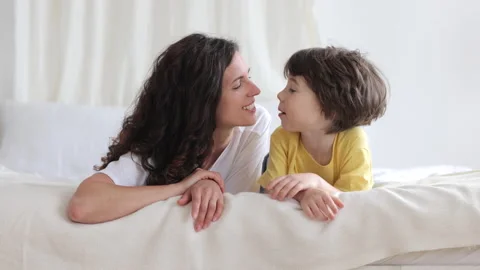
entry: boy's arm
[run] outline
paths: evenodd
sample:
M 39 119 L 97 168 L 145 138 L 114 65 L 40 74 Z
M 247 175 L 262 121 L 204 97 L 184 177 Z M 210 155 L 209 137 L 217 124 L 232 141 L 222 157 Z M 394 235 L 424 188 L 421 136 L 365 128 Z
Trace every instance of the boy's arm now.
M 279 128 L 271 135 L 270 142 L 269 156 L 267 164 L 267 168 L 263 175 L 259 178 L 257 182 L 264 188 L 273 180 L 278 177 L 283 176 L 287 174 L 287 147 L 285 138 L 281 134 Z
M 371 161 L 371 157 L 369 149 L 362 147 L 355 147 L 349 151 L 344 160 L 341 169 L 340 174 L 338 178 L 335 182 L 333 186 L 341 191 L 347 192 L 350 191 L 358 191 L 371 189 L 373 186 L 373 181 Z

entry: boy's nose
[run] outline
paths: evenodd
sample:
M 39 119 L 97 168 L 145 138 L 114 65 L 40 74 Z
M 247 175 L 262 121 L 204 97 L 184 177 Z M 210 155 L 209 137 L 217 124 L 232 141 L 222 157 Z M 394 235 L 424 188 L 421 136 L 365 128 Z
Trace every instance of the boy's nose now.
M 280 91 L 277 95 L 277 99 L 280 101 L 284 100 L 282 98 L 283 94 L 282 96 L 283 91 L 284 90 Z

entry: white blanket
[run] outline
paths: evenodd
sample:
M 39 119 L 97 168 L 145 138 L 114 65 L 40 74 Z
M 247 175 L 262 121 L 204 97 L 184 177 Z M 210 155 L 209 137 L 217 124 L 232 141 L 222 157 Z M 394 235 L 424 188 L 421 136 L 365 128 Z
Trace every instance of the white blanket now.
M 198 233 L 194 231 L 189 207 L 176 206 L 176 198 L 156 203 L 122 219 L 97 225 L 83 225 L 70 222 L 65 215 L 66 205 L 75 187 L 67 184 L 37 183 L 35 177 L 10 173 L 0 173 L 0 269 L 52 270 L 60 269 L 232 269 L 353 269 L 396 254 L 427 250 L 480 245 L 480 171 L 432 178 L 418 184 L 377 188 L 368 192 L 341 193 L 345 207 L 331 224 L 311 221 L 304 216 L 297 203 L 273 201 L 264 195 L 249 193 L 234 195 L 227 194 L 225 211 L 221 219 L 204 231 Z

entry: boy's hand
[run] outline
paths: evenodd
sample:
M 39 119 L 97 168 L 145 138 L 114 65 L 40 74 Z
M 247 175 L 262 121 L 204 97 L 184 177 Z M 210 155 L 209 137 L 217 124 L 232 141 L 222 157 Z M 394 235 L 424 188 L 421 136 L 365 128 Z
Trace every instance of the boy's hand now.
M 318 220 L 323 221 L 330 221 L 334 219 L 339 209 L 343 208 L 344 206 L 340 199 L 321 189 L 312 188 L 307 190 L 304 195 L 300 202 L 301 207 L 305 213 L 309 218 Z
M 271 197 L 272 198 L 278 200 L 291 199 L 301 191 L 306 190 L 312 188 L 318 188 L 322 184 L 323 180 L 320 176 L 312 173 L 302 173 L 298 174 L 292 174 L 284 176 L 279 177 L 273 180 L 266 188 Z

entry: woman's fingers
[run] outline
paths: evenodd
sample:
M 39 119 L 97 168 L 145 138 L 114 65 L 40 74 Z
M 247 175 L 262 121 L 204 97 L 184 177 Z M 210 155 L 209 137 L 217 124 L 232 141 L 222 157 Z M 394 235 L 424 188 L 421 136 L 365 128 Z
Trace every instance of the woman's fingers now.
M 212 222 L 217 221 L 213 218 L 215 218 L 215 214 L 217 213 L 217 209 L 219 208 L 219 197 L 223 195 L 221 193 L 220 196 L 216 195 L 217 196 L 214 195 L 210 200 L 207 213 L 204 222 L 203 229 L 204 229 L 208 228 L 211 223 Z
M 216 210 L 213 218 L 213 222 L 217 221 L 221 216 L 223 212 L 224 206 L 224 201 L 223 194 L 218 198 Z
M 196 220 L 199 214 L 200 208 L 202 201 L 202 193 L 200 189 L 193 189 L 192 192 L 192 218 Z
M 207 213 L 209 208 L 210 196 L 208 195 L 204 195 L 201 200 L 199 204 L 199 208 L 197 216 L 195 219 L 195 223 L 194 227 L 197 232 L 203 228 Z
M 223 194 L 217 184 L 210 181 L 204 181 L 195 186 L 192 192 L 192 208 L 192 212 L 195 216 L 194 217 L 194 228 L 197 232 L 208 227 L 212 221 L 216 221 L 220 216 L 223 210 Z
M 179 205 L 183 206 L 187 204 L 191 201 L 192 198 L 191 193 L 191 188 L 189 188 L 181 197 L 177 202 Z
M 207 208 L 203 221 L 201 220 L 199 220 L 199 222 L 198 226 L 200 226 L 200 229 L 205 229 L 209 226 L 213 219 L 214 214 L 216 210 L 217 204 L 217 200 L 211 197 L 207 204 Z

